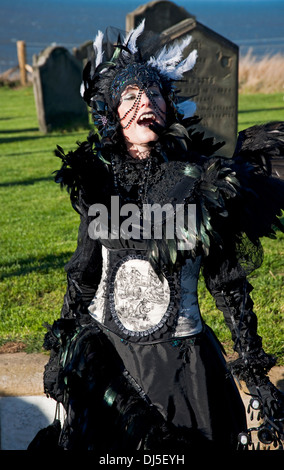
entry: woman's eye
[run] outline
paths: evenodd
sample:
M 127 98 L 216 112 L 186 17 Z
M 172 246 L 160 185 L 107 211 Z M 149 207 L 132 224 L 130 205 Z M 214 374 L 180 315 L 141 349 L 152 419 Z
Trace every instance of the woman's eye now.
M 122 101 L 129 101 L 134 100 L 136 99 L 136 95 L 132 93 L 129 93 L 122 97 Z
M 156 97 L 161 97 L 161 93 L 157 90 L 150 90 L 150 95 L 153 97 L 158 98 Z

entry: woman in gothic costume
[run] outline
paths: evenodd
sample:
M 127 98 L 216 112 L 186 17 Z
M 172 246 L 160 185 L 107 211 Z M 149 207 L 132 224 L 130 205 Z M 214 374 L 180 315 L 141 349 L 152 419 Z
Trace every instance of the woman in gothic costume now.
M 274 233 L 275 227 L 282 228 L 279 217 L 284 206 L 284 182 L 273 175 L 271 157 L 283 154 L 283 122 L 253 127 L 240 133 L 234 155 L 224 158 L 217 156 L 220 145 L 195 130 L 198 119 L 192 113 L 192 102 L 179 100 L 175 84 L 194 67 L 197 51 L 188 52 L 191 38 L 187 37 L 179 44 L 159 44 L 146 34 L 143 22 L 124 38 L 120 35 L 114 45 L 99 31 L 94 44 L 94 53 L 84 70 L 81 94 L 93 112 L 95 128 L 86 141 L 66 155 L 60 146 L 55 153 L 63 162 L 55 177 L 56 182 L 68 189 L 73 207 L 81 215 L 77 249 L 66 268 L 68 285 L 60 318 L 50 327 L 45 339 L 45 347 L 52 351 L 44 375 L 45 393 L 64 405 L 66 418 L 59 435 L 58 448 L 69 450 L 88 450 L 114 452 L 150 451 L 154 452 L 185 451 L 200 448 L 219 449 L 235 449 L 249 445 L 246 415 L 234 378 L 245 380 L 253 401 L 252 407 L 258 408 L 264 421 L 269 418 L 272 440 L 280 444 L 282 436 L 283 395 L 270 381 L 267 374 L 276 361 L 262 349 L 262 339 L 257 332 L 257 320 L 250 294 L 252 287 L 246 277 L 261 264 L 262 255 L 260 238 Z M 226 364 L 221 344 L 201 316 L 197 295 L 197 283 L 201 273 L 231 332 L 238 359 Z M 170 215 L 164 211 L 152 224 L 145 208 L 171 208 Z M 170 237 L 166 225 L 182 213 L 184 222 Z

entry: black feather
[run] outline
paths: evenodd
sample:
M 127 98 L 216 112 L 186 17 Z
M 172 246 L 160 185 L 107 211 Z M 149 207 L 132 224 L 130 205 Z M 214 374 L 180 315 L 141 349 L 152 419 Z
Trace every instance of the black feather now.
M 253 126 L 240 132 L 237 141 L 233 159 L 238 160 L 242 160 L 251 164 L 260 172 L 266 175 L 272 175 L 277 176 L 276 164 L 281 162 L 282 171 L 279 176 L 284 179 L 284 126 L 284 122 L 270 122 L 262 125 Z

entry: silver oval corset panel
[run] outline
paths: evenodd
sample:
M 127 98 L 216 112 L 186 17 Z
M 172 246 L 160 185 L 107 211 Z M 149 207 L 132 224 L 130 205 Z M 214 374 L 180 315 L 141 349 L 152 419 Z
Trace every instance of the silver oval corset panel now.
M 145 337 L 159 330 L 168 323 L 171 327 L 161 340 L 177 337 L 192 336 L 202 331 L 202 322 L 199 309 L 197 294 L 197 287 L 201 258 L 194 260 L 188 259 L 178 274 L 176 282 L 173 283 L 170 276 L 160 279 L 145 256 L 135 252 L 130 254 L 125 250 L 111 250 L 102 246 L 103 262 L 102 278 L 96 294 L 89 307 L 89 313 L 99 323 L 113 331 L 117 330 L 122 337 L 128 336 L 137 338 L 141 336 Z

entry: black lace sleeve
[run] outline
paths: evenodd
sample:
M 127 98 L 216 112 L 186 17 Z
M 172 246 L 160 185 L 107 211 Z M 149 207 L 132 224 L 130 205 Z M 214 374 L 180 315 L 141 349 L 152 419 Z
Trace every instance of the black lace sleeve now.
M 257 332 L 257 317 L 253 309 L 253 303 L 250 293 L 253 289 L 246 276 L 249 272 L 261 262 L 260 248 L 255 253 L 247 251 L 246 260 L 244 256 L 245 251 L 244 247 L 238 254 L 237 246 L 230 243 L 226 247 L 223 252 L 212 250 L 204 264 L 204 276 L 207 287 L 215 300 L 217 308 L 223 312 L 225 321 L 231 332 L 235 350 L 239 356 L 236 360 L 229 362 L 228 366 L 235 377 L 245 382 L 252 397 L 251 402 L 254 398 L 260 403 L 259 408 L 266 421 L 275 424 L 277 430 L 284 419 L 284 394 L 271 383 L 268 374 L 269 370 L 276 364 L 276 358 L 264 351 L 262 345 L 262 339 Z
M 257 267 L 261 264 L 262 254 L 261 246 L 251 248 L 251 253 L 244 256 L 244 246 L 238 253 L 238 246 L 236 243 L 235 247 L 228 246 L 221 251 L 217 250 L 212 250 L 210 255 L 205 259 L 203 272 L 206 284 L 216 303 L 217 308 L 223 313 L 225 321 L 231 332 L 234 348 L 239 356 L 238 360 L 228 363 L 233 373 L 240 379 L 245 381 L 248 386 L 265 379 L 267 373 L 276 362 L 275 358 L 265 353 L 262 347 L 262 338 L 259 336 L 257 328 L 257 317 L 253 309 L 253 302 L 250 294 L 253 288 L 247 279 L 247 275 L 252 269 Z
M 85 312 L 95 293 L 100 282 L 102 261 L 100 241 L 89 238 L 88 229 L 92 219 L 88 214 L 91 205 L 98 202 L 108 205 L 111 192 L 110 190 L 111 182 L 109 175 L 109 164 L 103 157 L 101 151 L 102 146 L 99 135 L 93 130 L 84 142 L 78 144 L 76 149 L 67 153 L 58 145 L 54 155 L 61 159 L 61 168 L 55 172 L 55 182 L 68 191 L 71 203 L 80 216 L 80 223 L 76 250 L 71 259 L 65 268 L 68 276 L 68 283 L 62 311 L 62 317 L 73 318 Z
M 67 274 L 67 288 L 61 313 L 62 317 L 73 318 L 82 314 L 86 314 L 89 305 L 94 296 L 101 278 L 102 260 L 100 241 L 89 238 L 88 230 L 90 219 L 88 216 L 81 216 L 76 250 L 72 257 L 65 267 Z
M 84 322 L 89 320 L 88 307 L 96 292 L 101 276 L 102 259 L 100 243 L 96 240 L 91 239 L 88 235 L 89 218 L 82 205 L 80 223 L 76 250 L 69 262 L 65 267 L 67 274 L 67 286 L 61 311 L 61 320 L 65 321 L 65 325 L 69 324 L 73 321 L 79 321 Z M 53 398 L 57 401 L 62 402 L 64 394 L 64 384 L 61 377 L 60 352 L 60 345 L 50 326 L 46 325 L 48 330 L 45 336 L 43 348 L 50 351 L 50 357 L 48 362 L 45 367 L 44 378 L 44 387 L 45 393 Z

